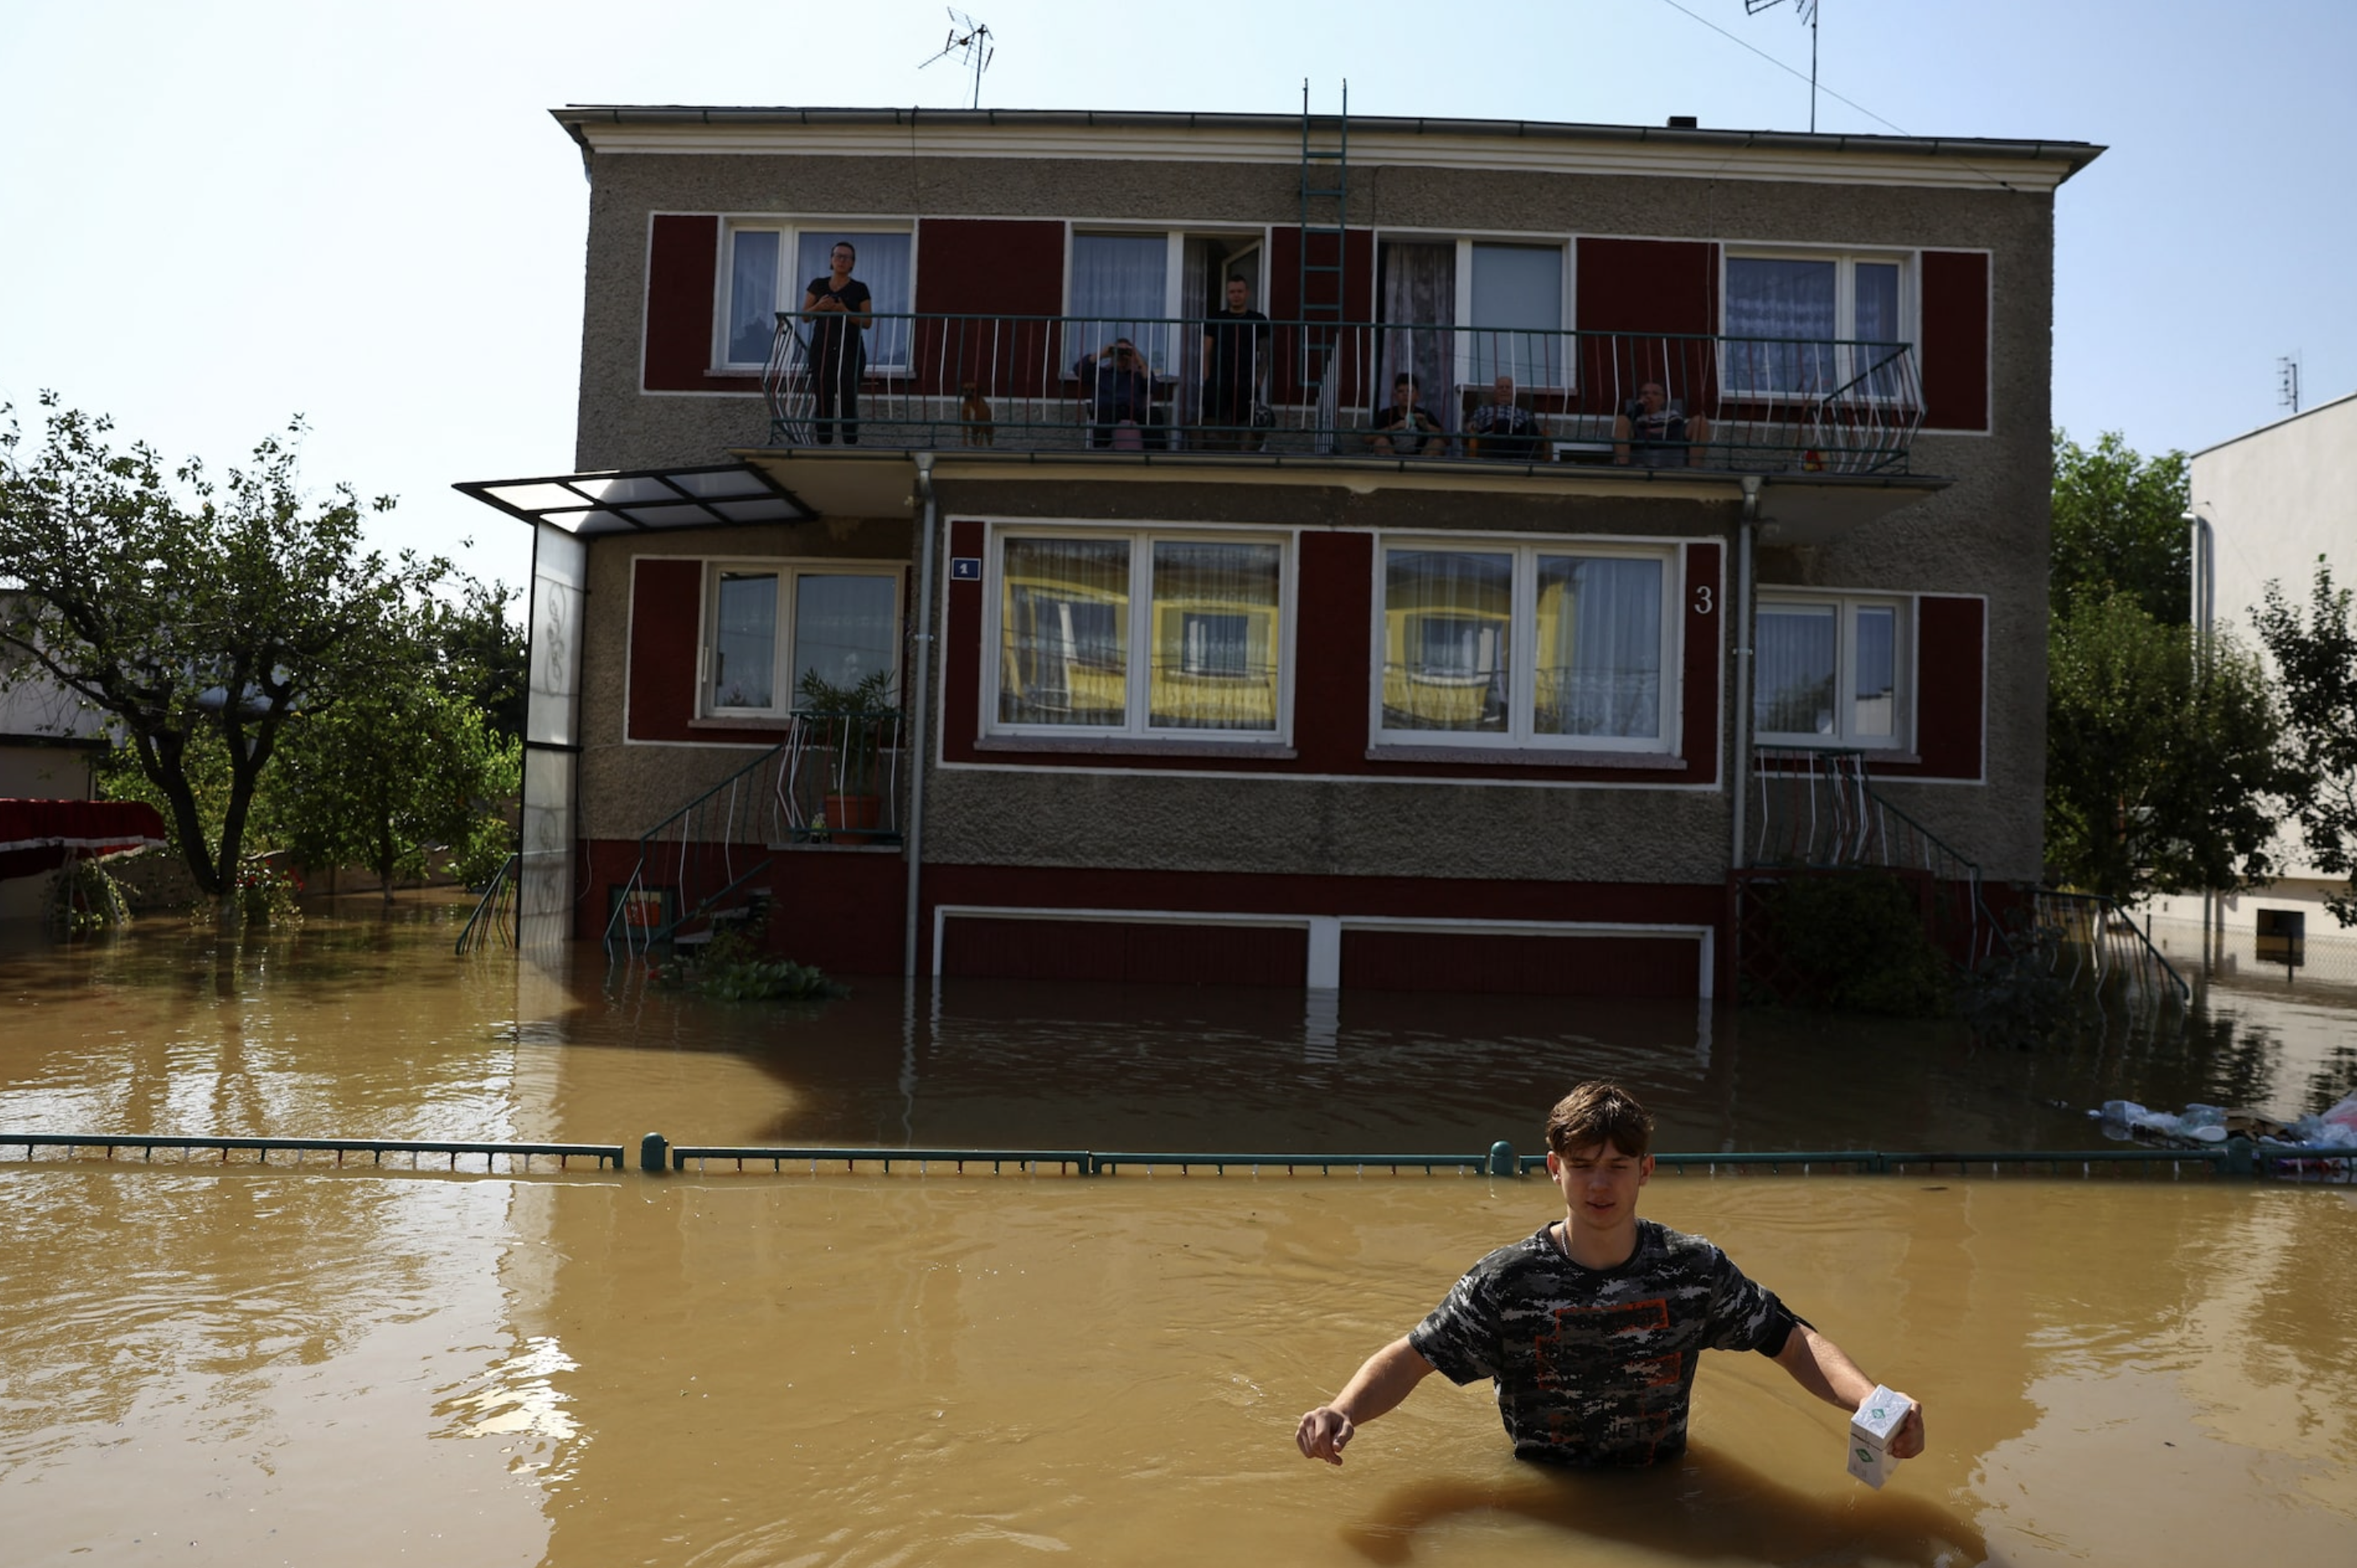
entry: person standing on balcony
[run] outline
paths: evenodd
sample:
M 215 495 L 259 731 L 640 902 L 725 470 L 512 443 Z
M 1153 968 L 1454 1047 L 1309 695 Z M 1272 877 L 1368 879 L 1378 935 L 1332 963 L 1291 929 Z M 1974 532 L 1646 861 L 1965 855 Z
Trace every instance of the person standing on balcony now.
M 1501 373 L 1494 379 L 1491 400 L 1476 410 L 1466 425 L 1469 453 L 1481 458 L 1526 462 L 1541 459 L 1544 429 L 1536 416 L 1518 404 L 1513 376 Z
M 1701 414 L 1687 415 L 1681 403 L 1668 399 L 1662 381 L 1649 380 L 1641 384 L 1638 398 L 1626 405 L 1614 423 L 1614 462 L 1620 465 L 1635 464 L 1652 468 L 1700 466 L 1709 436 L 1709 420 Z
M 1433 414 L 1417 401 L 1418 383 L 1412 373 L 1401 371 L 1394 378 L 1392 403 L 1378 414 L 1370 429 L 1370 449 L 1377 455 L 1406 456 L 1417 456 L 1431 437 L 1435 453 L 1441 450 L 1443 429 Z
M 1265 316 L 1249 307 L 1249 284 L 1241 273 L 1230 275 L 1226 285 L 1226 311 L 1205 323 L 1201 351 L 1200 416 L 1203 446 L 1217 450 L 1258 449 L 1261 438 L 1254 424 L 1254 410 L 1265 400 L 1272 329 Z
M 1546 1122 L 1547 1170 L 1564 1202 L 1565 1217 L 1479 1261 L 1420 1325 L 1372 1356 L 1337 1396 L 1298 1419 L 1296 1443 L 1303 1455 L 1338 1465 L 1359 1427 L 1396 1407 L 1434 1370 L 1458 1384 L 1492 1379 L 1501 1416 L 1517 1457 L 1586 1467 L 1640 1466 L 1672 1459 L 1684 1449 L 1692 1387 L 1702 1349 L 1750 1350 L 1770 1358 L 1807 1391 L 1844 1411 L 1857 1411 L 1879 1387 L 1832 1342 L 1745 1274 L 1714 1244 L 1636 1217 L 1637 1196 L 1652 1171 L 1651 1114 L 1615 1083 L 1589 1080 L 1555 1103 Z M 1887 1452 L 1903 1460 L 1924 1450 L 1921 1408 L 1911 1403 Z
M 845 242 L 834 244 L 830 254 L 830 274 L 813 280 L 806 290 L 802 314 L 812 323 L 811 362 L 816 402 L 815 438 L 820 445 L 831 444 L 839 413 L 845 446 L 858 443 L 858 395 L 865 367 L 864 330 L 871 324 L 871 295 L 866 285 L 851 275 L 857 253 L 851 243 Z

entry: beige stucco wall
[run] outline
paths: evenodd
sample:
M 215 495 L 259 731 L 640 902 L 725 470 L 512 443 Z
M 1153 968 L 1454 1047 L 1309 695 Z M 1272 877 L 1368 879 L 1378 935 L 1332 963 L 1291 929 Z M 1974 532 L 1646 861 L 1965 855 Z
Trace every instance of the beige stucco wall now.
M 1770 529 L 1760 561 L 1762 581 L 1988 596 L 1986 783 L 1888 783 L 1890 796 L 1998 879 L 2034 880 L 2040 871 L 2053 206 L 2050 196 L 2021 191 L 1416 168 L 1352 165 L 1353 226 L 1981 250 L 1991 253 L 1991 433 L 1920 437 L 1912 468 L 1954 481 L 1943 491 L 1814 549 L 1781 548 Z M 1236 811 L 1236 779 L 949 771 L 929 784 L 927 859 L 1150 866 L 1181 864 L 1270 870 L 1716 882 L 1724 874 L 1731 805 L 1725 792 L 1485 787 L 1485 822 L 1466 825 L 1460 786 L 1254 779 L 1254 811 Z M 1286 225 L 1298 220 L 1297 166 L 832 156 L 625 155 L 593 156 L 578 449 L 584 469 L 704 462 L 766 439 L 767 415 L 756 395 L 647 395 L 639 391 L 650 217 L 654 211 L 1031 217 Z M 946 506 L 970 514 L 1321 520 L 1321 525 L 1632 530 L 1728 536 L 1734 497 L 1704 507 L 1525 502 L 1288 489 L 1277 512 L 1254 485 L 1082 487 L 1081 493 L 1043 476 L 942 491 Z M 584 831 L 593 836 L 632 834 L 749 753 L 619 746 L 620 618 L 607 614 L 585 648 Z M 629 541 L 601 541 L 592 553 L 592 605 L 627 589 Z M 715 551 L 767 553 L 748 534 L 731 534 Z M 800 531 L 778 553 L 806 553 Z

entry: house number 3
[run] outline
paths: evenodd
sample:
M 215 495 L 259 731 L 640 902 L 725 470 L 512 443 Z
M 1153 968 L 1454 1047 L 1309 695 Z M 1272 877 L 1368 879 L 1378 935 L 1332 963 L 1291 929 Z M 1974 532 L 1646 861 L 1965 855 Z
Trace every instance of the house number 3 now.
M 1713 613 L 1714 606 L 1713 590 L 1712 586 L 1706 585 L 1695 586 L 1694 610 L 1695 614 L 1706 616 Z

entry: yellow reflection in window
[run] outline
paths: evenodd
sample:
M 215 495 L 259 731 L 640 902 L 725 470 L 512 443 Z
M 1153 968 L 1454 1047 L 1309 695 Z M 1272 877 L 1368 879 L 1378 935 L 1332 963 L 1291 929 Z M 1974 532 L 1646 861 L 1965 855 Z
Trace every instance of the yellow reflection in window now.
M 1005 542 L 1000 609 L 1002 653 L 998 715 L 1001 723 L 1121 727 L 1126 721 L 1127 693 L 1129 543 L 1120 540 L 1010 538 Z
M 1275 732 L 1279 700 L 1280 605 L 1280 547 L 1274 543 L 1163 541 L 1153 544 L 1151 728 Z

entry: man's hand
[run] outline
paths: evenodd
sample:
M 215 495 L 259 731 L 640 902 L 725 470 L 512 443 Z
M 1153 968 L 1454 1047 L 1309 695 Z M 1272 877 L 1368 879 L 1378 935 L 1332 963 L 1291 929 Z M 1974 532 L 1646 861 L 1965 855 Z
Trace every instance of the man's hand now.
M 1891 1457 L 1903 1460 L 1919 1456 L 1925 1450 L 1925 1431 L 1921 1404 L 1901 1391 L 1894 1390 L 1902 1398 L 1909 1399 L 1910 1410 L 1901 1425 L 1888 1445 L 1887 1452 Z
M 1338 1466 L 1342 1463 L 1342 1450 L 1355 1434 L 1356 1427 L 1350 1418 L 1330 1407 L 1322 1405 L 1307 1412 L 1301 1417 L 1297 1429 L 1297 1444 L 1303 1455 Z

